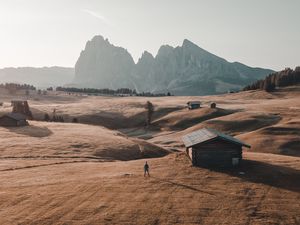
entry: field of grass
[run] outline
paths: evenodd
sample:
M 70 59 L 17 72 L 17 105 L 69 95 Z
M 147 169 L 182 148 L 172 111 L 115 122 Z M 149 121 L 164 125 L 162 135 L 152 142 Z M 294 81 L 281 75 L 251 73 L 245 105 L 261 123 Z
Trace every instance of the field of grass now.
M 28 99 L 34 116 L 37 121 L 29 121 L 30 126 L 14 128 L 0 127 L 0 224 L 169 224 L 262 224 L 300 224 L 300 117 L 300 87 L 290 87 L 271 93 L 255 91 L 215 96 L 145 98 L 147 97 L 113 97 L 69 95 L 54 92 L 44 96 L 2 95 L 0 101 L 4 102 L 4 106 L 0 107 L 0 115 L 11 110 L 9 102 L 14 99 Z M 251 149 L 243 152 L 244 162 L 239 168 L 223 170 L 208 169 L 193 167 L 183 151 L 182 135 L 204 127 L 211 127 L 235 136 L 251 145 Z M 144 106 L 148 99 L 156 106 L 152 125 L 146 129 L 145 124 L 146 114 Z M 42 122 L 45 113 L 52 114 L 54 108 L 58 115 L 64 116 L 66 123 Z M 200 100 L 203 104 L 202 108 L 190 111 L 184 107 L 188 100 Z M 146 160 L 149 162 L 151 177 L 143 177 L 143 166 Z M 210 102 L 217 102 L 217 109 L 209 109 Z M 69 123 L 76 117 L 80 123 Z

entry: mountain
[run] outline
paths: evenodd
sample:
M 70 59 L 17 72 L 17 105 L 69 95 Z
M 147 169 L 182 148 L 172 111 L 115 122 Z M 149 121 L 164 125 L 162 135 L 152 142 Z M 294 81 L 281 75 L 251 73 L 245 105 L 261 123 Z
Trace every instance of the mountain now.
M 0 69 L 0 83 L 6 83 L 10 82 L 19 83 L 25 83 L 33 85 L 39 88 L 44 88 L 52 86 L 59 86 L 70 83 L 74 78 L 74 68 L 58 67 L 44 67 L 40 68 L 26 67 L 12 68 L 8 68 Z
M 112 45 L 106 40 L 101 36 L 95 36 L 92 40 L 87 42 L 85 50 L 81 52 L 80 56 L 75 66 L 75 83 L 79 84 L 82 86 L 86 87 L 107 88 L 114 89 L 131 86 L 130 83 L 130 79 L 132 71 L 135 65 L 134 61 L 131 55 L 123 48 Z
M 155 57 L 148 52 L 144 52 L 136 64 L 126 49 L 112 45 L 101 36 L 95 36 L 92 40 L 87 43 L 85 48 L 81 53 L 79 58 L 75 66 L 75 78 L 73 83 L 80 87 L 109 88 L 113 89 L 125 87 L 135 89 L 139 92 L 151 92 L 155 93 L 166 92 L 170 92 L 176 95 L 201 95 L 223 93 L 233 89 L 237 90 L 254 81 L 262 78 L 274 71 L 267 69 L 249 67 L 237 62 L 231 63 L 222 58 L 212 54 L 196 45 L 188 40 L 184 40 L 182 46 L 174 47 L 167 45 L 162 45 Z

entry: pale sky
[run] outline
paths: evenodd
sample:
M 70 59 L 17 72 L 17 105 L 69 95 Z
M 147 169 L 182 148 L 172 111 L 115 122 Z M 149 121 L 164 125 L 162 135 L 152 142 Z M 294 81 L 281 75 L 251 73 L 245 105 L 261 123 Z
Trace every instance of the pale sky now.
M 294 67 L 300 64 L 300 0 L 294 0 L 141 0 L 0 0 L 0 68 L 5 67 L 32 66 L 36 67 L 47 66 L 64 66 L 73 67 L 86 42 L 96 35 L 102 35 L 115 45 L 125 47 L 132 55 L 136 62 L 145 49 L 155 55 L 162 44 L 168 44 L 174 46 L 181 45 L 185 37 L 201 47 L 231 62 L 238 61 L 251 66 L 263 67 L 278 70 L 288 67 Z

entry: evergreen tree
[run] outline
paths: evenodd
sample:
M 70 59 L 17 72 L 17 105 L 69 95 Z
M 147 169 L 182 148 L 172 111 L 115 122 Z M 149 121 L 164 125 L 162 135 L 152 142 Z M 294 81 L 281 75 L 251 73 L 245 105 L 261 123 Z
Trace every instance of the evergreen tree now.
M 154 108 L 153 104 L 149 101 L 148 100 L 145 107 L 147 111 L 147 115 L 146 124 L 148 126 L 151 124 L 152 118 L 154 112 Z

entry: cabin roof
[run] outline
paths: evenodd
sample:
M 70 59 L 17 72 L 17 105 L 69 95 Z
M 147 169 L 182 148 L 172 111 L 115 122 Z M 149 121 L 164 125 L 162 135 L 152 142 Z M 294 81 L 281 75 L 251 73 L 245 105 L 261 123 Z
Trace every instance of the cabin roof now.
M 250 148 L 251 146 L 246 144 L 243 142 L 233 137 L 220 132 L 213 129 L 208 128 L 204 128 L 193 132 L 183 136 L 182 139 L 184 143 L 184 144 L 187 148 L 202 143 L 215 139 L 219 138 L 233 143 L 242 146 L 246 146 L 244 147 Z
M 5 115 L 1 117 L 8 117 L 12 119 L 20 121 L 18 120 L 26 120 L 26 116 L 20 113 L 7 113 L 9 114 L 5 114 Z
M 22 104 L 27 101 L 17 100 L 13 100 L 12 99 L 11 104 L 18 104 L 16 103 Z
M 191 101 L 187 102 L 187 104 L 201 104 L 201 102 L 199 101 Z

